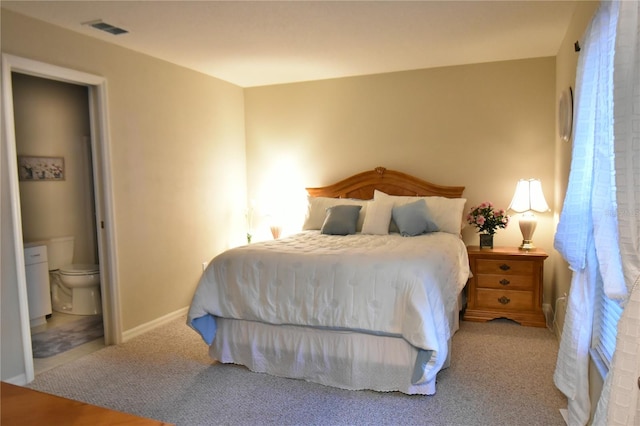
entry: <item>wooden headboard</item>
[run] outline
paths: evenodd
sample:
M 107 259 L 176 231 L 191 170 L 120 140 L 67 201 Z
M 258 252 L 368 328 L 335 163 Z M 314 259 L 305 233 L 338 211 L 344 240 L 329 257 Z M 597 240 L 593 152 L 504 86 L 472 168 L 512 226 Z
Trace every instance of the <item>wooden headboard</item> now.
M 318 197 L 372 199 L 375 189 L 391 195 L 418 196 L 440 196 L 450 198 L 460 198 L 465 188 L 464 186 L 447 186 L 437 185 L 406 174 L 381 167 L 377 167 L 373 170 L 360 173 L 328 186 L 315 188 L 306 188 L 308 195 Z

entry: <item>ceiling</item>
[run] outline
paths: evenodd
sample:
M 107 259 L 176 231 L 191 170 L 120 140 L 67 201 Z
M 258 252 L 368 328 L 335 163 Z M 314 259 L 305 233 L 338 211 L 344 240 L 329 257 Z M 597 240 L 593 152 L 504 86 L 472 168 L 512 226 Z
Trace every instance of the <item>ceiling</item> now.
M 2 1 L 1 7 L 216 77 L 243 87 L 248 87 L 465 64 L 550 56 L 555 56 L 564 37 L 577 1 L 396 1 L 94 1 Z M 82 23 L 99 20 L 130 31 L 121 35 L 110 35 Z

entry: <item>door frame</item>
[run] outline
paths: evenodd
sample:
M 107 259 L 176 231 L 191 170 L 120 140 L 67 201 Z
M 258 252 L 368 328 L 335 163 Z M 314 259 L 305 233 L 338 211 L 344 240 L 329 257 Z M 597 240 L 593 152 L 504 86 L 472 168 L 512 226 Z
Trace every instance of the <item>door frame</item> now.
M 20 319 L 20 328 L 22 339 L 26 384 L 34 379 L 33 357 L 27 295 L 19 185 L 18 179 L 17 162 L 10 159 L 17 158 L 12 85 L 12 73 L 16 72 L 42 78 L 87 86 L 89 95 L 89 107 L 96 216 L 98 252 L 100 268 L 105 345 L 122 343 L 122 332 L 115 237 L 115 228 L 111 164 L 111 157 L 107 100 L 107 87 L 106 78 L 102 77 L 37 61 L 21 57 L 2 53 L 2 91 L 4 110 L 6 145 L 12 220 Z

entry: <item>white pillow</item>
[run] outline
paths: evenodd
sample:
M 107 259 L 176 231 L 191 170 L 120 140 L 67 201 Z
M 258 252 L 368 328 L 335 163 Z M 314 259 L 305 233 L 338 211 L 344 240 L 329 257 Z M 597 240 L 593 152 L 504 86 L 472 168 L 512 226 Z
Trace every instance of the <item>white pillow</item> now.
M 379 199 L 370 201 L 367 206 L 367 210 L 362 228 L 362 234 L 383 235 L 387 235 L 389 232 L 389 227 L 392 215 L 392 209 L 394 205 L 393 200 L 389 199 Z
M 466 201 L 464 198 L 450 198 L 435 196 L 420 197 L 416 196 L 393 196 L 377 190 L 374 190 L 374 201 L 383 199 L 392 200 L 395 206 L 403 205 L 421 199 L 425 199 L 430 216 L 440 231 L 459 235 L 461 231 L 462 223 L 462 218 Z
M 361 232 L 365 216 L 367 200 L 323 197 L 314 197 L 308 196 L 308 205 L 307 212 L 302 230 L 320 230 L 325 220 L 328 208 L 338 205 L 357 205 L 362 206 L 356 227 L 356 231 Z

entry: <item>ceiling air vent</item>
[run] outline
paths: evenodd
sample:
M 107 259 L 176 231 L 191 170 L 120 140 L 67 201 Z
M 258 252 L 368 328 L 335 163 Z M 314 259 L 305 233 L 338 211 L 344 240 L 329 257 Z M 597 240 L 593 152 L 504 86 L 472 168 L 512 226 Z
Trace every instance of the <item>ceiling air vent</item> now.
M 106 23 L 101 20 L 96 20 L 98 21 L 93 21 L 84 23 L 83 25 L 87 25 L 102 31 L 104 31 L 113 35 L 117 35 L 124 34 L 128 33 L 128 31 L 110 24 Z

